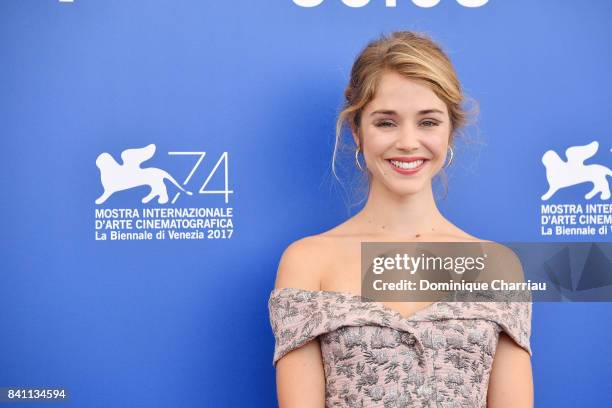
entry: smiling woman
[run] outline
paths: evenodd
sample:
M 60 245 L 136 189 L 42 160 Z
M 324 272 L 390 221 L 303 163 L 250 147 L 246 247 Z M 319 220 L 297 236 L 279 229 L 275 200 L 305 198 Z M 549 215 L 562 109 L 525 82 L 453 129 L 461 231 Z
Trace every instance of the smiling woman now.
M 344 93 L 347 102 L 337 118 L 335 145 L 332 160 L 332 170 L 337 179 L 336 166 L 337 153 L 341 150 L 346 150 L 341 137 L 344 125 L 349 124 L 356 147 L 355 158 L 357 167 L 363 171 L 358 155 L 363 153 L 366 163 L 377 161 L 372 155 L 387 148 L 390 142 L 405 144 L 406 154 L 381 158 L 387 161 L 386 165 L 377 164 L 370 166 L 363 175 L 367 180 L 367 190 L 371 190 L 375 172 L 379 170 L 395 170 L 390 174 L 415 175 L 411 184 L 405 183 L 405 177 L 401 180 L 404 187 L 419 190 L 428 179 L 438 176 L 446 191 L 447 183 L 444 168 L 450 166 L 454 157 L 454 141 L 472 116 L 477 116 L 479 106 L 475 102 L 471 111 L 465 110 L 464 105 L 468 98 L 464 95 L 452 64 L 441 48 L 427 37 L 408 32 L 395 33 L 386 41 L 370 42 L 352 67 L 351 80 Z M 419 135 L 427 137 L 421 139 L 430 154 L 418 156 L 407 154 Z M 389 182 L 395 179 L 380 178 Z
M 530 407 L 534 404 L 530 356 L 531 302 L 416 302 L 414 297 L 402 302 L 374 302 L 361 297 L 361 251 L 363 242 L 485 242 L 460 229 L 442 215 L 437 206 L 432 189 L 432 179 L 453 161 L 453 139 L 466 122 L 468 114 L 463 108 L 464 96 L 452 64 L 440 47 L 426 35 L 403 31 L 382 37 L 368 44 L 354 62 L 345 92 L 345 103 L 336 123 L 336 144 L 331 164 L 335 174 L 336 155 L 344 125 L 348 122 L 355 147 L 355 165 L 367 180 L 367 202 L 361 211 L 341 224 L 327 231 L 293 242 L 281 255 L 275 286 L 269 298 L 270 319 L 276 342 L 273 362 L 277 370 L 277 389 L 280 408 L 299 407 L 434 407 Z M 366 164 L 358 160 L 361 152 Z

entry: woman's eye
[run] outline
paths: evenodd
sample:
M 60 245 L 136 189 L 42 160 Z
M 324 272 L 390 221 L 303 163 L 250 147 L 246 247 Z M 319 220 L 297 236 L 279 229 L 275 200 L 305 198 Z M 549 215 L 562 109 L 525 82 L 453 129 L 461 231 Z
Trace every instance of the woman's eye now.
M 377 127 L 385 128 L 394 126 L 396 125 L 392 122 L 388 121 L 381 121 L 376 124 L 376 128 Z M 425 127 L 432 127 L 439 126 L 439 123 L 435 121 L 430 120 L 427 120 L 420 123 Z

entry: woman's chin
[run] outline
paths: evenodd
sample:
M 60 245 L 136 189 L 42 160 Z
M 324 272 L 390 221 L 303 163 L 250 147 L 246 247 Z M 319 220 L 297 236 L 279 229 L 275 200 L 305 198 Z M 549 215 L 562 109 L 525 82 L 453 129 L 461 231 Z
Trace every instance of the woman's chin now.
M 389 190 L 397 195 L 403 196 L 414 195 L 420 193 L 425 190 L 425 186 L 421 183 L 409 183 L 403 182 L 405 183 L 399 183 L 388 186 Z

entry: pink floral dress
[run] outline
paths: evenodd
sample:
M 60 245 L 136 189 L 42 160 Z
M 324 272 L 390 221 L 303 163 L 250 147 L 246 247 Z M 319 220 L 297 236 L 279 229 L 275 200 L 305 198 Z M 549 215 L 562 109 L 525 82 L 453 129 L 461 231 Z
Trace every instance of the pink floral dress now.
M 532 302 L 436 302 L 406 318 L 400 313 L 379 302 L 368 301 L 360 296 L 345 292 L 315 291 L 293 288 L 272 289 L 268 302 L 270 322 L 275 339 L 273 366 L 284 355 L 317 337 L 320 339 L 326 386 L 326 407 L 402 408 L 407 407 L 485 407 L 488 383 L 499 335 L 502 330 L 531 355 L 530 339 Z

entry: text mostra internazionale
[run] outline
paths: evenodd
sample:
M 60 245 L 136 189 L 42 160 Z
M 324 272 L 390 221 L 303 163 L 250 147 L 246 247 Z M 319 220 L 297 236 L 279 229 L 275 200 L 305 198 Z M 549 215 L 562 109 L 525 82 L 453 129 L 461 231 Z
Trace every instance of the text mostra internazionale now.
M 154 218 L 192 218 L 215 217 L 229 218 L 233 216 L 233 208 L 213 207 L 205 207 L 201 208 L 146 208 L 142 209 L 134 208 L 121 208 L 95 209 L 95 217 L 99 219 Z
M 211 207 L 209 208 L 148 208 L 144 209 L 130 208 L 96 209 L 96 217 L 95 224 L 97 230 L 168 229 L 203 229 L 222 228 L 229 229 L 233 228 L 233 208 L 225 208 Z

